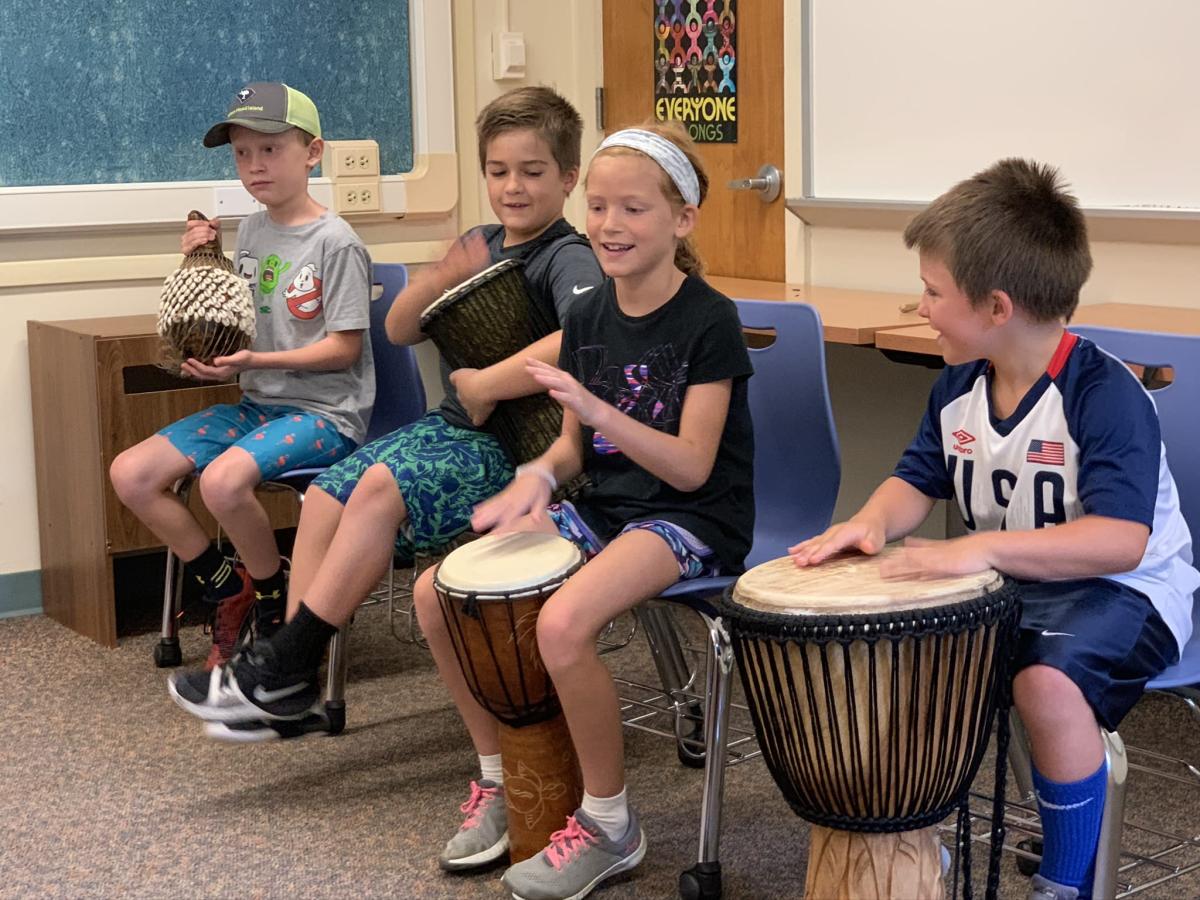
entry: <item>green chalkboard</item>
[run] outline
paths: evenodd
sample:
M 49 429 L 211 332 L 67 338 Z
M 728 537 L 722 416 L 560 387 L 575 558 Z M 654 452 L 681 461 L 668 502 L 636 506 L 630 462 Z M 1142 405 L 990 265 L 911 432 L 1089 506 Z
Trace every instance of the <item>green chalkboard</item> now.
M 267 0 L 253 4 L 224 0 L 1 0 L 0 5 L 0 186 L 187 181 L 236 178 L 229 148 L 206 150 L 200 143 L 206 128 L 223 117 L 235 91 L 248 81 L 283 81 L 307 93 L 319 107 L 325 139 L 377 139 L 383 175 L 411 171 L 413 156 L 408 0 L 358 0 L 352 3 Z

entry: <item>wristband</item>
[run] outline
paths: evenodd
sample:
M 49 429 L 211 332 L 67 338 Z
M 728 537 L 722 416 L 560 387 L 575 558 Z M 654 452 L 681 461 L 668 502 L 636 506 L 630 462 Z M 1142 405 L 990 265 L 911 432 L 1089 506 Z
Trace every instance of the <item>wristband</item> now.
M 514 478 L 518 477 L 527 472 L 535 474 L 544 480 L 549 486 L 552 492 L 558 488 L 558 482 L 556 478 L 549 468 L 543 464 L 536 462 L 532 462 L 520 465 L 516 468 Z

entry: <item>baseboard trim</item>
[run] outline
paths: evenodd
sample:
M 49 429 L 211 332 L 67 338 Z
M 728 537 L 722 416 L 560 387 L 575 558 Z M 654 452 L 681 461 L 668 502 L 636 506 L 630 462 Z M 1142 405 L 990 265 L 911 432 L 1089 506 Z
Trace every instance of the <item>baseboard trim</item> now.
M 41 570 L 32 570 L 23 572 L 4 573 L 0 574 L 0 618 L 6 618 L 42 614 L 42 602 Z

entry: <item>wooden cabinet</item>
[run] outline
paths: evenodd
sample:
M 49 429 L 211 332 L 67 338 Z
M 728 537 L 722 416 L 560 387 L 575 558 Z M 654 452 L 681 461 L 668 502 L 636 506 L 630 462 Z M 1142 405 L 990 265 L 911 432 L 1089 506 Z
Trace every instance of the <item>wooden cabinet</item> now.
M 237 402 L 241 393 L 236 385 L 204 385 L 171 376 L 157 367 L 159 343 L 152 314 L 51 322 L 28 321 L 28 334 L 42 570 L 43 607 L 47 615 L 106 646 L 117 645 L 112 559 L 115 555 L 161 549 L 162 543 L 115 497 L 107 473 L 114 456 L 175 420 L 217 403 Z M 289 496 L 272 494 L 262 497 L 276 528 L 295 524 L 296 510 Z M 211 535 L 216 533 L 215 523 L 203 508 L 198 491 L 192 491 L 191 507 Z

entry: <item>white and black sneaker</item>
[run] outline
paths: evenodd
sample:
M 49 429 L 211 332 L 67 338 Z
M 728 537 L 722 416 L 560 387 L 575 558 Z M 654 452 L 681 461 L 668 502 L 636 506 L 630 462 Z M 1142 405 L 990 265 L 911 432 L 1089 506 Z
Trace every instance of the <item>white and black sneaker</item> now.
M 230 743 L 255 743 L 291 739 L 317 732 L 327 733 L 331 730 L 328 718 L 321 713 L 311 712 L 302 720 L 254 720 L 232 723 L 212 721 L 204 722 L 204 734 L 215 740 Z
M 209 672 L 196 671 L 174 673 L 168 680 L 169 693 L 176 702 L 189 712 L 206 721 L 230 723 L 253 721 L 299 721 L 319 711 L 320 687 L 317 670 L 302 672 L 279 671 L 271 642 L 264 641 L 241 652 L 228 663 Z

